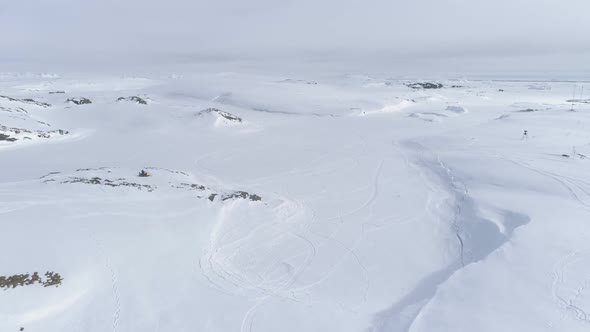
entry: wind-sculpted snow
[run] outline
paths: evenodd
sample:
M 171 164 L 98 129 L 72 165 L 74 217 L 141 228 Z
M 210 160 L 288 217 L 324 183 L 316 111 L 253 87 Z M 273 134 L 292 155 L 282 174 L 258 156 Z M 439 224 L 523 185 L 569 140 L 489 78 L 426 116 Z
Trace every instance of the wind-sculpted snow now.
M 392 77 L 344 74 L 337 76 L 261 76 L 227 71 L 215 74 L 182 72 L 117 78 L 30 74 L 0 76 L 0 103 L 0 277 L 0 331 L 89 332 L 200 331 L 283 332 L 586 331 L 590 326 L 590 223 L 590 130 L 590 106 L 583 95 L 571 96 L 583 83 L 446 80 L 398 80 Z

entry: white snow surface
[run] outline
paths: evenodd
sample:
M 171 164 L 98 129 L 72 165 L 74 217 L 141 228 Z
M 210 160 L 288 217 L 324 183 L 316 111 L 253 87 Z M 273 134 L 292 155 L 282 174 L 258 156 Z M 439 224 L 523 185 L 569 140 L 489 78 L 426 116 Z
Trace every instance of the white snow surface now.
M 584 331 L 590 328 L 590 103 L 567 103 L 579 82 L 441 81 L 445 88 L 413 90 L 397 80 L 373 76 L 281 77 L 226 72 L 207 74 L 155 75 L 143 77 L 13 74 L 0 75 L 0 101 L 0 133 L 17 141 L 0 140 L 0 277 L 53 270 L 63 278 L 59 287 L 36 284 L 0 289 L 0 331 L 87 332 L 209 331 L 274 332 Z M 117 102 L 118 97 L 141 97 L 149 103 Z M 81 105 L 65 102 L 71 98 L 88 98 L 93 103 Z M 137 177 L 142 168 L 153 176 Z

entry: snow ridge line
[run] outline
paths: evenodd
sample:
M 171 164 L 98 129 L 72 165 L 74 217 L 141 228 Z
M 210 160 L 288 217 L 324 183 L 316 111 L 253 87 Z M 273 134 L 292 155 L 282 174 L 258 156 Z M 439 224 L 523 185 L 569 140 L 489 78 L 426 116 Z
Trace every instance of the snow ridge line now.
M 452 222 L 452 226 L 456 236 L 459 242 L 460 250 L 460 259 L 462 267 L 465 267 L 465 246 L 464 241 L 461 235 L 462 228 L 459 224 L 459 217 L 462 212 L 462 205 L 464 204 L 469 193 L 468 187 L 463 183 L 461 181 L 461 185 L 465 188 L 461 192 L 460 196 L 459 201 L 455 206 L 455 211 L 454 216 Z M 451 170 L 441 159 L 439 154 L 437 154 L 437 160 L 438 164 L 446 173 L 448 177 L 450 183 L 454 190 L 458 192 L 456 183 L 458 182 Z
M 428 198 L 426 209 L 431 209 L 431 206 L 438 207 L 438 203 L 434 202 L 433 196 L 437 198 L 441 203 L 453 198 L 455 203 L 449 225 L 457 238 L 460 254 L 456 261 L 439 271 L 435 271 L 427 278 L 432 278 L 431 282 L 418 284 L 416 288 L 395 302 L 390 308 L 380 312 L 376 315 L 372 325 L 367 331 L 376 332 L 391 332 L 390 324 L 394 324 L 403 331 L 410 331 L 423 309 L 436 294 L 437 289 L 443 284 L 456 272 L 465 266 L 464 258 L 464 242 L 460 232 L 459 217 L 463 209 L 460 205 L 467 201 L 467 187 L 462 191 L 457 190 L 456 179 L 448 166 L 443 163 L 440 157 L 421 143 L 411 140 L 401 142 L 393 142 L 404 158 L 407 165 L 417 172 L 424 183 L 431 191 Z M 433 175 L 443 180 L 443 185 L 434 183 L 426 173 Z M 412 158 L 407 155 L 409 151 L 417 152 L 417 158 Z M 439 211 L 430 211 L 435 218 Z M 458 192 L 462 193 L 460 198 Z
M 501 247 L 507 240 L 498 229 L 498 234 L 488 234 L 497 239 L 488 246 L 471 248 L 466 240 L 471 238 L 469 234 L 464 234 L 473 228 L 474 234 L 478 234 L 477 230 L 484 225 L 489 222 L 478 215 L 476 202 L 471 200 L 468 186 L 456 176 L 453 171 L 442 159 L 440 155 L 417 141 L 407 140 L 399 143 L 394 141 L 394 145 L 401 145 L 400 150 L 405 157 L 405 149 L 416 153 L 416 164 L 406 157 L 406 163 L 416 171 L 433 193 L 444 197 L 438 199 L 442 203 L 452 199 L 451 215 L 439 216 L 449 221 L 449 225 L 457 240 L 460 253 L 455 261 L 438 271 L 434 271 L 424 282 L 420 283 L 411 291 L 387 309 L 377 313 L 372 325 L 368 330 L 372 332 L 390 332 L 392 323 L 401 331 L 410 331 L 424 310 L 436 295 L 440 287 L 444 284 L 454 275 L 472 263 L 480 261 Z M 430 180 L 426 172 L 440 179 L 441 183 L 437 184 Z M 471 242 L 477 244 L 478 237 Z M 437 211 L 432 211 L 436 217 Z M 525 219 L 530 220 L 525 214 Z M 521 226 L 529 222 L 525 221 Z M 476 252 L 470 252 L 473 248 Z M 435 204 L 436 208 L 440 204 Z M 448 193 L 449 197 L 445 197 Z

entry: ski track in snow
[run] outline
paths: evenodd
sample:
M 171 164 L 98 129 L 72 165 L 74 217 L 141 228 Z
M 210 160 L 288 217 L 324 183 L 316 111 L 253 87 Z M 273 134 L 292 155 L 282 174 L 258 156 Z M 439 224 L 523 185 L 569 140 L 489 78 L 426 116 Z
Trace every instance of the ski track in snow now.
M 253 289 L 258 289 L 264 296 L 253 305 L 245 314 L 242 325 L 242 331 L 251 330 L 256 309 L 275 296 L 292 300 L 296 302 L 299 301 L 288 294 L 295 292 L 302 292 L 327 280 L 342 263 L 344 263 L 351 255 L 363 271 L 366 278 L 366 284 L 363 297 L 365 302 L 370 283 L 366 269 L 354 251 L 332 236 L 324 237 L 317 234 L 313 235 L 323 237 L 324 241 L 316 245 L 304 236 L 285 231 L 283 233 L 299 239 L 307 243 L 312 252 L 301 266 L 294 272 L 290 278 L 281 285 L 269 285 L 261 288 L 261 284 L 255 285 L 248 281 L 247 277 L 241 275 L 237 272 L 232 272 L 234 269 L 222 263 L 215 261 L 215 256 L 224 248 L 247 242 L 257 232 L 274 227 L 279 224 L 285 224 L 285 219 L 261 224 L 249 232 L 247 236 L 235 240 L 220 247 L 215 247 L 216 240 L 219 236 L 214 229 L 210 242 L 212 246 L 206 256 L 200 260 L 199 266 L 208 281 L 217 289 L 227 294 L 231 294 L 236 291 L 228 290 L 215 279 L 231 283 L 236 290 Z M 288 287 L 312 262 L 317 252 L 317 247 L 321 247 L 332 240 L 346 250 L 347 254 L 339 258 L 337 263 L 319 279 L 314 282 L 295 288 Z M 372 185 L 373 189 L 368 199 L 358 207 L 338 216 L 340 218 L 352 215 L 369 207 L 376 200 L 378 193 L 378 181 L 383 165 L 383 161 L 379 161 Z M 287 172 L 276 176 L 263 178 L 267 180 L 287 175 L 302 174 L 301 170 Z M 307 210 L 301 203 L 297 203 L 299 208 L 294 210 L 301 212 Z M 314 222 L 314 214 L 312 210 L 311 221 L 307 226 L 307 230 Z M 242 248 L 241 244 L 235 250 L 234 255 Z M 283 204 L 293 204 L 286 200 L 283 200 Z M 356 243 L 360 243 L 360 236 Z M 216 228 L 222 225 L 217 223 Z M 335 229 L 333 234 L 339 230 Z M 263 279 L 259 274 L 259 279 Z M 210 274 L 213 273 L 214 278 Z
M 500 158 L 535 172 L 541 175 L 552 179 L 557 182 L 565 189 L 566 189 L 571 198 L 573 198 L 584 210 L 590 211 L 590 204 L 581 199 L 572 186 L 574 186 L 590 197 L 588 194 L 587 190 L 582 187 L 579 183 L 588 184 L 584 181 L 579 179 L 574 179 L 567 177 L 562 176 L 555 173 L 539 169 L 529 165 L 523 162 L 508 158 L 502 155 Z
M 199 266 L 203 274 L 213 287 L 227 294 L 240 294 L 246 291 L 253 290 L 257 292 L 259 297 L 262 296 L 246 314 L 243 321 L 249 321 L 249 317 L 254 315 L 256 308 L 273 296 L 284 298 L 299 303 L 298 299 L 289 294 L 289 286 L 311 263 L 317 252 L 316 245 L 303 234 L 298 234 L 283 228 L 279 225 L 285 224 L 289 225 L 288 219 L 295 218 L 305 210 L 301 204 L 294 201 L 284 200 L 280 206 L 288 205 L 293 212 L 289 215 L 262 223 L 249 231 L 245 236 L 238 238 L 221 246 L 216 245 L 222 235 L 218 233 L 220 228 L 223 224 L 223 220 L 217 223 L 214 230 L 211 234 L 210 247 L 207 254 L 199 261 Z M 257 275 L 260 282 L 256 283 L 243 273 L 248 272 L 232 265 L 231 260 L 245 248 L 247 249 L 255 236 L 259 233 L 263 233 L 270 230 L 275 236 L 280 238 L 284 237 L 298 240 L 307 247 L 307 253 L 303 262 L 292 271 L 286 280 L 275 283 L 267 283 L 265 278 L 260 274 L 261 270 Z M 221 252 L 226 248 L 233 248 L 233 252 L 221 258 Z M 283 262 L 289 261 L 292 257 L 283 257 Z M 228 285 L 233 286 L 228 289 Z
M 563 308 L 564 312 L 556 322 L 549 322 L 549 329 L 556 329 L 559 323 L 567 317 L 567 313 L 572 312 L 576 320 L 586 323 L 590 323 L 590 317 L 586 310 L 574 304 L 574 303 L 584 292 L 590 279 L 590 274 L 585 280 L 576 290 L 574 297 L 566 298 L 560 294 L 560 289 L 564 281 L 564 277 L 568 266 L 580 259 L 578 256 L 588 253 L 585 251 L 580 252 L 570 252 L 556 262 L 553 273 L 554 277 L 551 287 L 551 292 L 552 296 L 557 302 L 559 307 Z M 585 181 L 564 176 L 531 166 L 524 162 L 515 160 L 501 155 L 501 158 L 522 167 L 555 181 L 561 185 L 568 192 L 569 196 L 585 210 L 590 211 L 590 205 L 581 199 L 572 186 L 574 186 L 588 196 L 588 193 L 581 184 L 588 184 Z
M 324 273 L 323 276 L 312 282 L 296 288 L 290 288 L 289 286 L 311 263 L 317 252 L 316 246 L 310 241 L 309 242 L 314 249 L 314 253 L 298 272 L 294 274 L 292 278 L 282 286 L 275 292 L 271 293 L 254 304 L 245 314 L 242 323 L 241 332 L 252 332 L 254 317 L 258 308 L 266 303 L 275 296 L 285 297 L 296 300 L 284 294 L 295 292 L 302 292 L 307 290 L 326 281 L 341 265 L 351 257 L 353 258 L 363 272 L 365 279 L 365 287 L 363 291 L 363 302 L 358 305 L 360 306 L 367 301 L 367 296 L 370 285 L 370 279 L 366 268 L 355 252 L 355 247 L 359 244 L 364 235 L 365 231 L 358 236 L 353 247 L 349 247 L 334 237 L 334 234 L 338 232 L 338 227 L 328 236 L 323 236 L 319 234 L 313 234 L 324 239 L 317 247 L 321 247 L 329 242 L 334 242 L 347 251 L 344 256 L 339 257 L 331 269 Z M 374 203 L 378 196 L 379 178 L 383 168 L 383 159 L 378 164 L 373 180 L 371 193 L 368 199 L 358 207 L 350 211 L 339 216 L 341 218 L 355 214 L 367 208 Z
M 557 261 L 554 266 L 553 275 L 553 281 L 551 285 L 551 293 L 553 298 L 561 309 L 563 309 L 562 313 L 556 321 L 549 322 L 548 326 L 550 330 L 555 330 L 559 328 L 559 324 L 565 320 L 569 313 L 573 314 L 573 317 L 579 321 L 586 323 L 590 323 L 590 317 L 585 309 L 582 308 L 575 304 L 576 300 L 581 297 L 588 286 L 590 282 L 590 274 L 586 276 L 580 285 L 576 289 L 573 297 L 567 297 L 561 293 L 561 289 L 566 279 L 568 268 L 569 266 L 582 260 L 588 254 L 587 250 L 583 252 L 570 252 Z
M 99 241 L 95 233 L 91 231 L 88 235 L 97 248 L 97 252 L 103 261 L 106 269 L 109 272 L 113 296 L 114 306 L 113 312 L 112 331 L 117 332 L 119 329 L 119 324 L 121 312 L 121 300 L 118 283 L 118 278 L 110 259 L 108 255 L 106 255 L 102 242 Z
M 312 249 L 312 253 L 307 257 L 305 261 L 295 272 L 291 274 L 290 278 L 282 284 L 271 288 L 267 295 L 257 301 L 245 314 L 242 321 L 241 328 L 241 332 L 252 331 L 253 324 L 255 315 L 258 308 L 266 303 L 271 299 L 276 296 L 289 299 L 295 302 L 299 301 L 292 296 L 288 295 L 289 291 L 289 287 L 295 279 L 309 267 L 317 253 L 317 249 L 315 245 L 304 236 L 297 235 L 290 233 L 293 235 L 305 241 Z
M 558 330 L 561 323 L 566 320 L 568 316 L 573 317 L 577 320 L 586 323 L 590 323 L 590 316 L 587 310 L 575 304 L 576 300 L 582 296 L 590 282 L 590 272 L 576 289 L 573 297 L 567 297 L 561 294 L 561 289 L 563 286 L 569 266 L 584 259 L 588 253 L 588 249 L 581 249 L 578 251 L 571 251 L 555 262 L 552 273 L 553 277 L 551 284 L 551 296 L 556 301 L 557 305 L 562 311 L 558 318 L 550 321 L 547 326 L 550 331 Z M 503 155 L 496 154 L 487 156 L 489 157 L 501 159 L 536 173 L 558 183 L 578 205 L 585 210 L 590 211 L 590 205 L 580 198 L 573 186 L 590 198 L 588 190 L 584 187 L 590 184 L 583 180 L 562 175 L 534 167 L 523 161 L 516 160 Z

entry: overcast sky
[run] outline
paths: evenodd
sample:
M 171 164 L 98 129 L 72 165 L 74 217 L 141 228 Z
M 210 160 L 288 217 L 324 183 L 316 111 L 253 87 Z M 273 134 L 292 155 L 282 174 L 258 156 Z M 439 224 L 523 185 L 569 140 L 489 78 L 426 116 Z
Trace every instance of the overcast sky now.
M 471 56 L 552 56 L 562 54 L 588 54 L 590 50 L 590 0 L 216 0 L 0 0 L 0 29 L 3 57 L 45 57 L 64 58 L 80 55 L 88 56 L 97 52 L 104 56 L 122 57 L 128 55 L 185 55 L 278 56 L 282 54 L 338 54 L 345 56 L 376 53 L 403 58 Z

